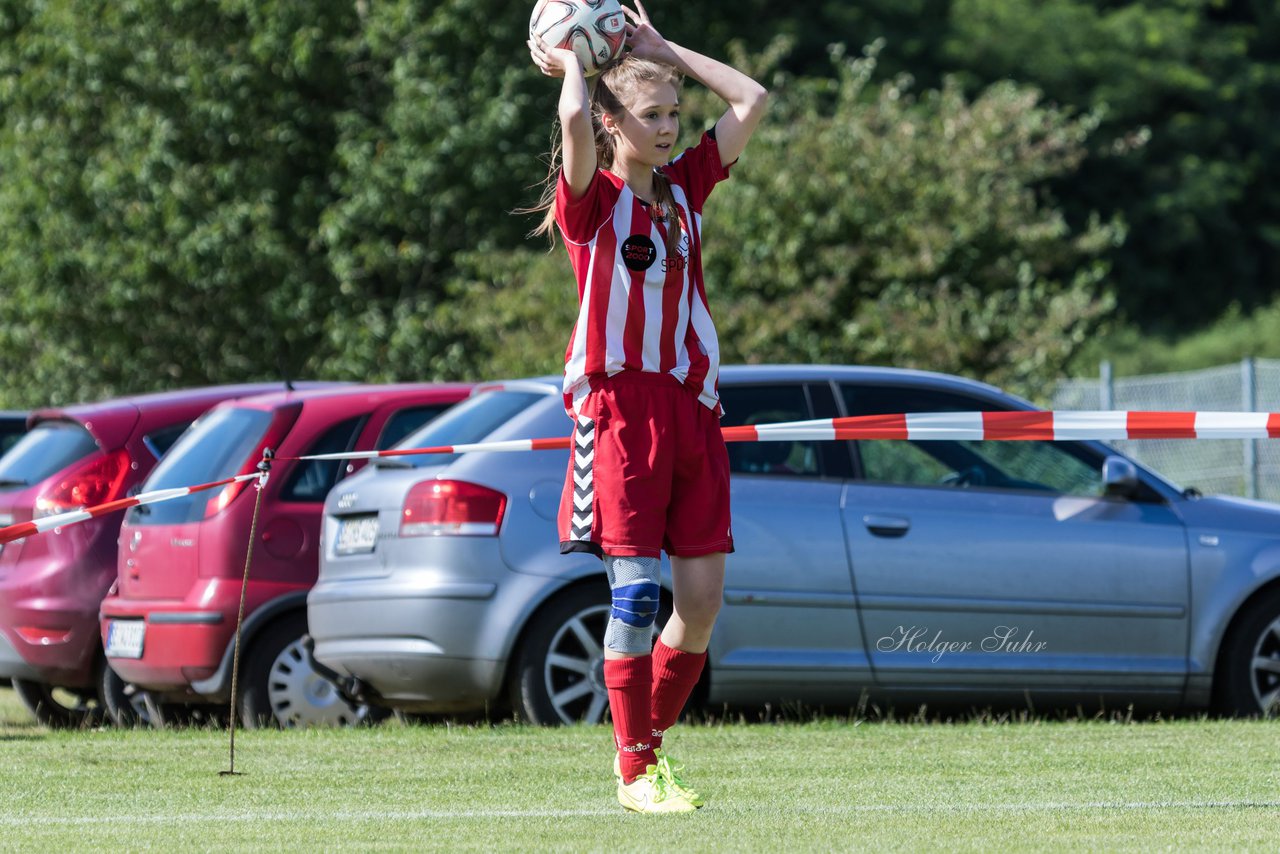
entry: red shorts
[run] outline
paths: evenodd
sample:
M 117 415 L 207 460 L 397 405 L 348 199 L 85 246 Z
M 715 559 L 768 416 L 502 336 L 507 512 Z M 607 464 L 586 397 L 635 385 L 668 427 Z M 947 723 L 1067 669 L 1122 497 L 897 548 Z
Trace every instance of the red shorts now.
M 592 377 L 592 389 L 579 407 L 574 443 L 559 514 L 561 553 L 586 551 L 601 555 L 658 557 L 664 548 L 669 555 L 688 557 L 733 551 L 730 517 L 728 456 L 717 415 L 670 374 L 627 370 L 610 377 Z

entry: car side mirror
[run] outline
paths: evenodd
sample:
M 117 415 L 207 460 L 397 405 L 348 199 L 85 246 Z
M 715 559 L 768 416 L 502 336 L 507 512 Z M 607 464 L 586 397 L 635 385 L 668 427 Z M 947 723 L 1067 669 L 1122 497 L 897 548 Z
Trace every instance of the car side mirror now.
M 1103 494 L 1108 497 L 1131 498 L 1136 494 L 1140 485 L 1136 467 L 1131 461 L 1122 457 L 1112 455 L 1105 458 L 1102 468 Z

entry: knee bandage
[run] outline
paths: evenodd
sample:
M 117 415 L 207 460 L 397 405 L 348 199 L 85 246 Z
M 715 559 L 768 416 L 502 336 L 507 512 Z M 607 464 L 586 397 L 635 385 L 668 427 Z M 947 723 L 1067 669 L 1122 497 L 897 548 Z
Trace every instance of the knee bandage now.
M 618 652 L 634 654 L 649 654 L 652 649 L 653 627 L 660 601 L 659 558 L 639 557 L 605 556 L 604 562 L 612 594 L 612 608 L 605 636 L 605 647 Z

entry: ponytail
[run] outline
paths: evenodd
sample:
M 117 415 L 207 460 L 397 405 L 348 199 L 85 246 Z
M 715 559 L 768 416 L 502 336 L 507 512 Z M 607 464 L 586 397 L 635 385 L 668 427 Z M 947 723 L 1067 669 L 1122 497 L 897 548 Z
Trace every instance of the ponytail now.
M 666 253 L 668 257 L 677 254 L 682 235 L 679 211 L 670 180 L 660 169 L 655 169 L 653 175 L 655 194 L 655 202 L 653 214 L 654 221 L 665 221 L 667 231 L 666 240 Z

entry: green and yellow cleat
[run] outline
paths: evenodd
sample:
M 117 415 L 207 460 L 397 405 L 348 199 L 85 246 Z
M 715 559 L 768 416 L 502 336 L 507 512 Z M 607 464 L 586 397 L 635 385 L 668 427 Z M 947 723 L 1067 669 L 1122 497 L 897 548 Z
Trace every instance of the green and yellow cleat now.
M 685 796 L 671 786 L 659 771 L 657 765 L 648 765 L 645 773 L 628 784 L 618 780 L 617 795 L 619 803 L 627 810 L 643 813 L 674 813 L 693 812 L 696 808 Z
M 677 792 L 696 808 L 701 808 L 705 802 L 703 797 L 680 778 L 678 774 L 684 767 L 659 747 L 656 752 L 658 774 L 666 780 L 668 787 Z
M 695 808 L 700 808 L 705 804 L 705 799 L 680 778 L 678 772 L 683 771 L 683 767 L 660 747 L 656 752 L 657 764 L 648 768 L 656 768 L 658 775 L 663 778 L 668 789 L 678 793 Z M 613 765 L 613 772 L 618 781 L 619 786 L 623 786 L 619 755 L 615 753 Z

